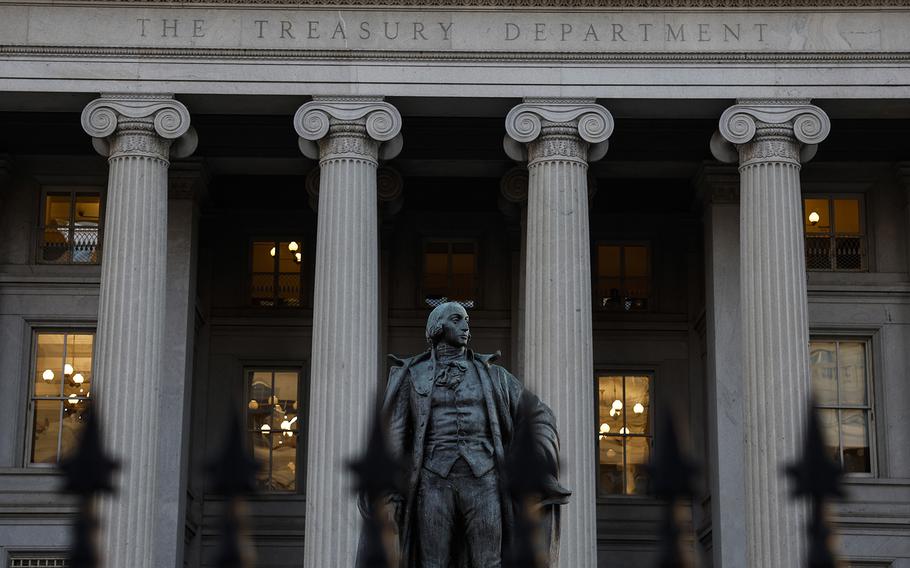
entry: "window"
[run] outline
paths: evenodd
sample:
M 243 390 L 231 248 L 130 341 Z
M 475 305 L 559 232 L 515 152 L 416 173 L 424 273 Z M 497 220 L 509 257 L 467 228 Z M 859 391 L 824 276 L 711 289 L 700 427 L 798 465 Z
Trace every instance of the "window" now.
M 642 495 L 648 492 L 650 454 L 652 441 L 651 416 L 651 377 L 647 375 L 609 375 L 598 376 L 599 452 L 599 490 L 604 495 Z
M 100 262 L 101 246 L 101 193 L 97 190 L 75 189 L 49 189 L 44 192 L 41 219 L 42 223 L 39 229 L 39 262 L 61 264 L 96 264 Z
M 806 264 L 808 270 L 857 271 L 865 270 L 865 239 L 862 218 L 862 203 L 859 197 L 813 197 L 804 199 L 804 213 Z
M 848 473 L 872 473 L 871 438 L 872 409 L 871 404 L 871 378 L 868 353 L 869 342 L 852 339 L 815 339 L 810 342 L 810 363 L 812 386 L 827 449 L 834 460 Z
M 300 372 L 295 370 L 268 369 L 264 370 L 251 370 L 247 372 L 248 397 L 247 410 L 247 422 L 253 455 L 261 466 L 256 478 L 259 490 L 266 492 L 293 492 L 297 490 L 298 445 L 300 428 L 299 401 L 299 390 Z
M 303 260 L 303 249 L 300 240 L 257 240 L 252 243 L 251 255 L 252 259 L 251 295 L 253 305 L 258 306 L 283 307 L 300 307 L 302 295 L 301 265 Z
M 448 301 L 456 301 L 467 307 L 474 307 L 478 293 L 477 260 L 477 243 L 469 241 L 444 241 L 432 240 L 424 243 L 423 253 L 422 296 L 424 302 L 433 307 Z
M 640 311 L 648 309 L 650 290 L 650 252 L 647 244 L 598 244 L 597 249 L 596 296 L 598 306 L 602 309 L 614 311 Z
M 30 404 L 31 441 L 28 462 L 38 464 L 55 464 L 75 447 L 90 404 L 90 390 L 92 382 L 92 365 L 94 334 L 90 332 L 37 332 Z

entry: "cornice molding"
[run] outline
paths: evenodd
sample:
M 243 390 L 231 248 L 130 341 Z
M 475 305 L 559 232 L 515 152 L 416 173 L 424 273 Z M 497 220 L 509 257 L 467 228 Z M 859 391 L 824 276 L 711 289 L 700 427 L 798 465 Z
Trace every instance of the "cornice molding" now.
M 108 58 L 144 60 L 154 59 L 205 60 L 222 60 L 233 64 L 240 60 L 264 60 L 297 62 L 301 60 L 355 62 L 369 61 L 384 62 L 438 62 L 469 63 L 476 62 L 507 63 L 512 62 L 545 63 L 573 62 L 615 64 L 619 63 L 664 64 L 670 63 L 739 64 L 750 66 L 786 64 L 853 64 L 873 63 L 910 64 L 910 52 L 806 52 L 794 53 L 736 52 L 716 53 L 694 52 L 639 52 L 635 53 L 603 52 L 509 52 L 438 51 L 342 50 L 199 48 L 88 47 L 80 46 L 0 46 L 0 56 L 96 58 Z
M 668 9 L 674 8 L 810 8 L 907 7 L 906 0 L 699 0 L 449 0 L 374 0 L 369 2 L 362 0 L 338 0 L 331 2 L 315 0 L 105 0 L 82 0 L 85 5 L 109 5 L 126 4 L 201 6 L 298 6 L 328 8 L 371 8 L 375 7 L 394 8 L 432 7 L 439 8 L 628 8 Z

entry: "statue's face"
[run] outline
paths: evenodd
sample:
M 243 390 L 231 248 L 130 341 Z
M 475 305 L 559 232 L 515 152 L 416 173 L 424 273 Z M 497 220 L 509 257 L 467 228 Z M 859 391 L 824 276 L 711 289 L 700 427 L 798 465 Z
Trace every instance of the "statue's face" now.
M 442 322 L 443 330 L 442 341 L 452 346 L 458 347 L 462 347 L 466 346 L 470 338 L 469 323 L 469 317 L 465 310 L 462 306 L 456 304 L 447 314 Z

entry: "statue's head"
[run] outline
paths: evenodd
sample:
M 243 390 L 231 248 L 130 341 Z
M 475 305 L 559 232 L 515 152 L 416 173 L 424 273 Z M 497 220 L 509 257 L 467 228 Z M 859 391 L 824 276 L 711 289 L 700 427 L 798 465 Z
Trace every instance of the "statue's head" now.
M 434 308 L 428 317 L 426 329 L 426 338 L 429 344 L 435 347 L 438 343 L 443 342 L 455 347 L 465 347 L 470 339 L 469 317 L 464 307 L 456 302 L 446 302 Z

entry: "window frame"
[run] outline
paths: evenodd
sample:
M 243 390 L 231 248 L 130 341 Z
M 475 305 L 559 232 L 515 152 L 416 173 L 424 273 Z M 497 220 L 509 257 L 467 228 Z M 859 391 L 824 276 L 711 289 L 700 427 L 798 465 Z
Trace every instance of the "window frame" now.
M 248 264 L 246 294 L 246 305 L 255 309 L 276 310 L 286 309 L 297 310 L 307 307 L 309 292 L 306 286 L 309 280 L 309 264 L 306 260 L 311 255 L 309 250 L 306 246 L 307 242 L 301 235 L 295 236 L 282 235 L 278 236 L 251 236 L 248 240 L 247 244 Z M 269 306 L 253 303 L 252 289 L 255 274 L 266 274 L 253 271 L 254 259 L 254 243 L 270 241 L 277 247 L 282 242 L 298 242 L 298 250 L 302 255 L 299 274 L 299 298 L 297 306 L 278 305 L 277 300 L 278 280 L 281 275 L 279 261 L 279 254 L 275 256 L 272 274 L 274 291 L 273 298 L 276 302 L 274 306 Z
M 48 463 L 32 462 L 31 457 L 34 441 L 34 414 L 36 406 L 35 385 L 34 378 L 37 374 L 38 338 L 39 334 L 52 334 L 56 333 L 69 334 L 89 334 L 93 335 L 92 360 L 92 382 L 94 382 L 95 361 L 97 340 L 97 324 L 76 323 L 71 326 L 64 325 L 30 326 L 30 344 L 26 377 L 27 389 L 25 395 L 26 400 L 24 417 L 25 421 L 25 434 L 21 454 L 21 462 L 26 469 L 54 469 L 58 467 L 58 463 Z M 58 461 L 60 456 L 60 444 L 58 440 Z M 56 397 L 47 400 L 58 400 Z M 90 396 L 85 398 L 92 400 Z M 60 400 L 64 400 L 61 396 Z
M 804 261 L 807 261 L 807 240 L 810 235 L 806 229 L 805 223 L 807 219 L 806 201 L 810 199 L 824 199 L 828 201 L 828 217 L 833 220 L 833 205 L 835 199 L 853 199 L 858 202 L 859 222 L 860 230 L 858 235 L 861 245 L 861 268 L 857 269 L 827 268 L 810 268 L 806 264 L 806 272 L 831 273 L 863 273 L 872 271 L 871 265 L 872 259 L 868 229 L 866 209 L 866 195 L 862 193 L 840 192 L 820 192 L 805 192 L 801 194 L 801 209 L 803 224 L 803 235 L 804 239 L 803 246 Z M 835 247 L 838 233 L 833 230 L 826 234 L 831 240 L 831 247 Z M 836 256 L 829 247 L 829 260 L 834 261 Z
M 243 417 L 243 430 L 248 435 L 253 434 L 248 425 L 248 403 L 251 398 L 251 375 L 255 372 L 296 372 L 298 376 L 297 392 L 298 400 L 298 411 L 297 450 L 295 472 L 295 489 L 291 491 L 281 491 L 257 489 L 254 495 L 258 498 L 287 498 L 291 496 L 305 496 L 306 490 L 306 474 L 309 408 L 309 399 L 308 382 L 305 378 L 306 374 L 306 365 L 298 362 L 281 362 L 255 361 L 257 362 L 242 362 L 242 383 L 243 397 L 240 411 Z M 253 449 L 250 438 L 246 438 L 247 450 L 254 460 Z
M 418 284 L 418 307 L 422 309 L 430 307 L 426 301 L 426 289 L 424 283 L 424 277 L 426 273 L 426 246 L 431 243 L 444 243 L 448 244 L 447 261 L 447 287 L 451 287 L 454 274 L 452 268 L 452 244 L 469 243 L 474 246 L 474 278 L 473 284 L 474 292 L 473 305 L 470 309 L 479 309 L 482 305 L 482 297 L 481 252 L 480 239 L 468 237 L 449 238 L 445 237 L 422 237 L 419 255 L 419 264 L 420 268 Z M 449 297 L 449 301 L 457 301 Z
M 595 474 L 596 480 L 595 489 L 597 501 L 620 499 L 645 500 L 654 498 L 649 493 L 635 494 L 625 494 L 626 457 L 625 444 L 623 444 L 623 493 L 617 494 L 606 493 L 602 489 L 600 481 L 600 435 L 599 428 L 601 423 L 599 411 L 599 394 L 600 378 L 604 376 L 623 376 L 623 395 L 625 399 L 625 377 L 634 376 L 647 376 L 649 380 L 649 399 L 650 413 L 648 417 L 650 435 L 633 435 L 625 434 L 613 436 L 624 439 L 631 437 L 643 437 L 649 439 L 649 456 L 653 456 L 655 451 L 656 426 L 655 417 L 659 405 L 655 395 L 657 370 L 653 368 L 641 367 L 606 366 L 596 366 L 594 376 L 594 406 L 595 424 L 593 425 L 595 450 Z
M 591 274 L 592 282 L 592 302 L 594 311 L 601 313 L 618 313 L 622 314 L 639 313 L 649 313 L 657 311 L 655 306 L 656 298 L 654 287 L 654 248 L 651 240 L 628 240 L 601 239 L 594 241 L 593 258 Z M 620 246 L 620 283 L 622 287 L 626 279 L 624 259 L 626 247 L 635 246 L 644 246 L 647 251 L 647 275 L 646 275 L 648 291 L 646 308 L 634 310 L 612 309 L 605 307 L 598 291 L 598 282 L 601 277 L 598 271 L 600 246 Z
M 874 354 L 873 339 L 870 335 L 862 333 L 851 334 L 847 333 L 810 332 L 809 347 L 813 341 L 824 342 L 834 342 L 836 346 L 836 357 L 840 357 L 837 345 L 841 342 L 863 343 L 864 346 L 867 406 L 853 405 L 829 404 L 821 405 L 813 401 L 813 410 L 827 409 L 836 410 L 860 410 L 868 412 L 868 424 L 867 428 L 869 449 L 870 472 L 844 472 L 845 477 L 852 479 L 873 479 L 879 477 L 877 430 L 875 389 L 874 384 L 875 380 L 873 360 Z M 843 434 L 838 421 L 839 464 L 843 469 Z M 810 361 L 810 382 L 811 380 L 811 359 Z M 840 367 L 836 360 L 836 369 Z M 814 390 L 814 386 L 810 384 L 810 388 Z M 839 374 L 837 377 L 839 389 Z
M 82 185 L 49 184 L 41 186 L 36 237 L 33 241 L 36 247 L 34 256 L 36 264 L 43 265 L 72 266 L 100 266 L 103 260 L 106 210 L 106 187 L 98 185 Z M 44 248 L 45 219 L 48 195 L 55 193 L 69 193 L 71 206 L 70 215 L 69 243 L 68 250 L 70 257 L 70 262 L 54 262 L 42 260 L 42 252 Z M 96 248 L 97 262 L 72 262 L 73 232 L 75 228 L 75 201 L 79 194 L 98 194 L 99 198 L 98 241 Z

